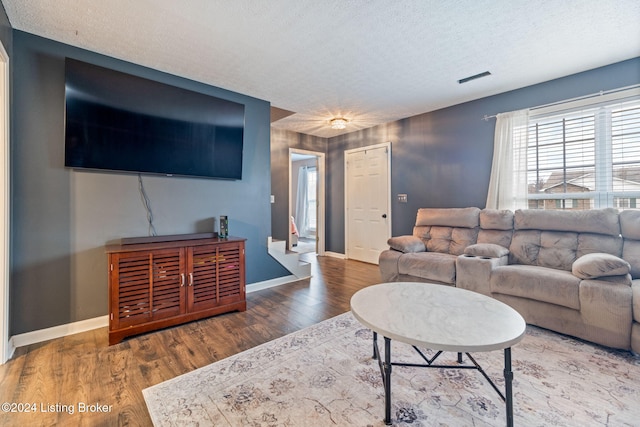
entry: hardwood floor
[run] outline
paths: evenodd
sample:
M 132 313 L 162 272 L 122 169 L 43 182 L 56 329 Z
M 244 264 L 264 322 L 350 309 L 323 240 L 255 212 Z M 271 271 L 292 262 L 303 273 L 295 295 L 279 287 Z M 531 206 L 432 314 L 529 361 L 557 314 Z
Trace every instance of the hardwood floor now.
M 377 265 L 306 254 L 301 257 L 312 263 L 312 278 L 248 294 L 246 312 L 230 313 L 168 329 L 130 338 L 117 345 L 108 346 L 107 328 L 103 328 L 58 339 L 19 348 L 13 358 L 0 368 L 0 402 L 13 403 L 22 413 L 0 411 L 0 426 L 117 426 L 149 426 L 151 422 L 141 391 L 150 386 L 209 364 L 250 348 L 348 311 L 350 298 L 359 289 L 381 281 Z

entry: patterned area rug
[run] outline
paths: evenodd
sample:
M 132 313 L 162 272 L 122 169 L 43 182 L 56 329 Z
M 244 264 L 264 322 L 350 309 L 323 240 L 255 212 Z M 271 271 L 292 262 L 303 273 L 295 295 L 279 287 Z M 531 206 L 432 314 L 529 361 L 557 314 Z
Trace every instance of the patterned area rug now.
M 371 359 L 372 349 L 371 332 L 359 324 L 349 312 L 339 316 L 146 389 L 142 391 L 155 426 L 383 426 L 384 406 L 383 387 L 377 361 Z M 640 422 L 640 358 L 628 352 L 607 349 L 528 325 L 526 337 L 512 349 L 514 380 L 514 421 L 516 426 L 638 426 Z M 478 371 L 473 370 L 394 367 L 392 375 L 392 412 L 396 426 L 505 426 L 505 404 Z M 499 387 L 503 387 L 503 351 L 472 354 Z M 409 345 L 392 342 L 393 361 L 423 363 Z M 456 354 L 444 353 L 439 363 L 456 363 Z

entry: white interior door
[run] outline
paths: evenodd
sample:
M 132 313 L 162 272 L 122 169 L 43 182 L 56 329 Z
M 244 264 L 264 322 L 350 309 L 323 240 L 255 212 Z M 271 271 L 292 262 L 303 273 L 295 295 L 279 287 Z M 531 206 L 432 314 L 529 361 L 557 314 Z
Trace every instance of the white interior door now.
M 387 241 L 391 234 L 390 189 L 390 165 L 391 147 L 390 143 L 382 144 L 345 151 L 345 206 L 346 210 L 345 221 L 346 242 L 345 246 L 347 258 L 378 264 L 378 259 L 381 252 L 388 248 Z
M 0 364 L 6 363 L 12 351 L 9 341 L 8 321 L 9 317 L 8 305 L 9 285 L 9 223 L 10 201 L 9 170 L 10 160 L 9 143 L 9 58 L 4 48 L 0 42 L 0 166 L 0 247 Z

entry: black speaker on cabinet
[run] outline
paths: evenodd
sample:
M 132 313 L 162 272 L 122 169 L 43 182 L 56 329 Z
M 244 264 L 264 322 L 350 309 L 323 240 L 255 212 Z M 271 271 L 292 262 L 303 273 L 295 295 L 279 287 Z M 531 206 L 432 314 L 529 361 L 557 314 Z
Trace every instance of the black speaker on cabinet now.
M 226 215 L 224 216 L 220 216 L 219 227 L 219 237 L 222 238 L 227 238 L 228 236 L 228 219 Z

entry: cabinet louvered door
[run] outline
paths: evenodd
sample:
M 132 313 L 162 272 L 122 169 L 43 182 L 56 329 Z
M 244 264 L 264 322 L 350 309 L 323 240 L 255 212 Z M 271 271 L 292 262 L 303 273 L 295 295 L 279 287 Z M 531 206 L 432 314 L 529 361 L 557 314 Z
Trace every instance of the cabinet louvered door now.
M 243 263 L 244 250 L 241 245 L 235 244 L 233 245 L 221 245 L 218 249 L 218 291 L 219 303 L 224 304 L 234 302 L 245 298 L 244 292 L 244 272 L 241 267 L 245 264 Z
M 215 307 L 218 302 L 217 269 L 218 269 L 218 246 L 210 245 L 197 247 L 189 248 L 189 263 L 188 268 L 189 274 L 188 285 L 188 311 L 193 311 L 204 310 Z
M 182 314 L 185 312 L 185 306 L 184 287 L 186 279 L 185 274 L 184 249 L 178 248 L 153 251 L 152 258 L 151 302 L 152 316 L 153 320 L 157 320 Z
M 240 262 L 244 252 L 238 243 L 194 247 L 189 249 L 190 254 L 188 267 L 189 273 L 188 311 L 204 310 L 228 303 L 244 299 L 244 288 L 241 273 Z
M 116 300 L 112 305 L 117 311 L 113 316 L 114 328 L 120 328 L 142 324 L 150 321 L 178 315 L 185 311 L 184 285 L 185 281 L 184 270 L 184 249 L 173 249 L 116 254 L 112 255 L 112 288 L 116 290 L 113 296 Z
M 151 319 L 151 295 L 150 278 L 151 252 L 137 252 L 133 253 L 113 254 L 111 258 L 111 273 L 110 277 L 111 281 L 112 315 L 111 319 L 112 327 L 116 329 L 147 322 Z

